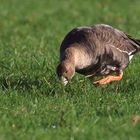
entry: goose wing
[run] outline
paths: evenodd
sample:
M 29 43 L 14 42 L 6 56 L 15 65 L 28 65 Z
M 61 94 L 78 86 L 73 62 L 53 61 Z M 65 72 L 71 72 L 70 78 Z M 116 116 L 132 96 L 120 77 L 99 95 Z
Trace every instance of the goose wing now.
M 129 56 L 135 54 L 139 49 L 140 51 L 140 40 L 136 39 L 135 39 L 131 36 L 127 34 L 126 33 L 112 27 L 107 25 L 98 25 L 96 26 L 97 38 L 103 41 L 101 42 L 106 45 L 105 46 L 113 47 L 117 49 L 123 53 L 127 53 Z

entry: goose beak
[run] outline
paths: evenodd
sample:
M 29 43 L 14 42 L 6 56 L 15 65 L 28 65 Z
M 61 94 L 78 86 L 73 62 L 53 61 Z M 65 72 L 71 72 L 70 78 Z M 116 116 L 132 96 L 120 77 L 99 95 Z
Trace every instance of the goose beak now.
M 65 87 L 68 83 L 68 80 L 64 77 L 62 75 L 61 80 Z

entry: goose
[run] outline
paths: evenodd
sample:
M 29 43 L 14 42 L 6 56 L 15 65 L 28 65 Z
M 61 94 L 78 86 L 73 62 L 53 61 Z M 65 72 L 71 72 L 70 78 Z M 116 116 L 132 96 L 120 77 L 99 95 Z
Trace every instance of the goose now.
M 115 28 L 109 25 L 103 24 L 97 24 L 93 26 L 89 26 L 77 27 L 71 30 L 64 38 L 64 39 L 61 44 L 60 49 L 60 61 L 56 69 L 56 72 L 58 77 L 62 82 L 65 85 L 70 81 L 75 74 L 75 72 L 76 72 L 83 75 L 87 77 L 93 78 L 97 76 L 102 76 L 103 78 L 99 80 L 93 82 L 94 85 L 104 85 L 114 81 L 119 81 L 122 79 L 124 70 L 126 69 L 134 55 L 135 54 L 140 50 L 140 40 L 134 38 L 126 33 Z

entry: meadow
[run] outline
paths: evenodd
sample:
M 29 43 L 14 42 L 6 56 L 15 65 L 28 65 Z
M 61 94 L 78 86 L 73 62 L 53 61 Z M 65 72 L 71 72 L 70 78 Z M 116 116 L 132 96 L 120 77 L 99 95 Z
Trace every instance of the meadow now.
M 140 0 L 119 0 L 115 1 L 111 0 L 88 0 L 84 1 L 80 0 L 70 0 L 68 1 L 62 0 L 0 0 L 0 140 L 84 140 L 138 140 L 140 137 L 140 123 L 135 126 L 132 125 L 132 117 L 140 114 L 140 54 L 136 54 L 129 66 L 124 73 L 122 81 L 118 82 L 114 82 L 108 85 L 96 87 L 92 85 L 89 79 L 77 74 L 65 88 L 58 81 L 56 77 L 56 67 L 59 61 L 59 49 L 61 42 L 66 34 L 73 28 L 79 26 L 92 25 L 100 23 L 105 23 L 124 31 L 137 38 L 140 38 Z

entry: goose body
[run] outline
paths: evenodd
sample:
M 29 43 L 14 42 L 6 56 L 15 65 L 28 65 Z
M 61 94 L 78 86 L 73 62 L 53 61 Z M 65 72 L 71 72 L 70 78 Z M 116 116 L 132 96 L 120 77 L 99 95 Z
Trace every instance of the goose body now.
M 109 75 L 113 72 L 115 72 L 117 76 L 108 76 L 105 78 L 101 80 L 94 82 L 94 84 L 105 84 L 115 80 L 121 80 L 122 78 L 123 72 L 128 65 L 134 54 L 138 52 L 140 49 L 140 41 L 136 39 L 135 39 L 123 32 L 108 25 L 102 24 L 96 24 L 98 25 L 87 27 L 79 27 L 75 28 L 67 34 L 63 41 L 62 42 L 60 49 L 60 63 L 57 68 L 57 72 L 58 76 L 62 78 L 65 83 L 67 83 L 73 76 L 75 72 L 77 72 L 88 77 L 91 77 L 105 75 Z

